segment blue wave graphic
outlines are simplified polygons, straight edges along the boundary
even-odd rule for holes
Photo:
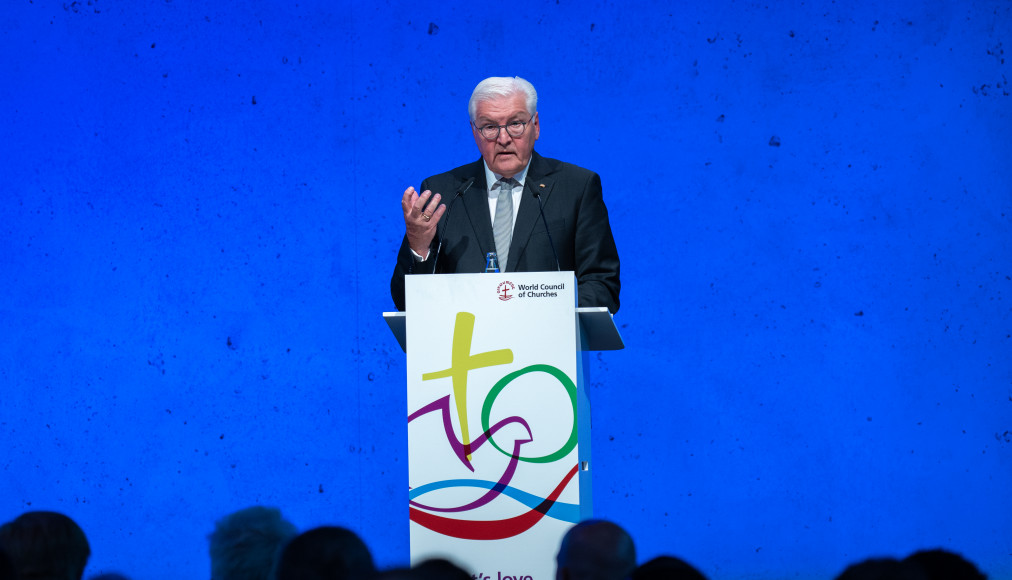
[[[454,479],[431,483],[409,490],[409,500],[413,500],[427,493],[442,489],[468,487],[489,490],[496,486],[496,482],[473,479]],[[555,502],[545,515],[554,519],[575,524],[580,520],[578,505]],[[507,485],[500,493],[515,500],[531,509],[537,508],[545,499]]]

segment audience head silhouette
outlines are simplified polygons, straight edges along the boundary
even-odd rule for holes
[[[25,512],[14,520],[0,527],[0,545],[6,553],[16,578],[47,580],[81,580],[90,554],[90,546],[82,529],[70,518],[60,513],[43,511]]]
[[[959,554],[941,549],[919,551],[907,557],[904,561],[914,563],[922,569],[928,580],[986,580],[986,576],[971,562]]]
[[[916,565],[891,558],[873,558],[848,566],[835,580],[929,580]]]
[[[282,517],[280,509],[255,506],[227,515],[216,523],[215,529],[209,536],[209,547],[212,580],[268,580],[279,552],[286,542],[296,535],[297,529]]]
[[[420,563],[413,568],[415,575],[418,580],[472,580],[472,575],[449,560],[439,558],[433,558]]]
[[[631,580],[707,580],[705,575],[686,562],[678,558],[670,556],[660,556],[649,561],[636,568],[631,575]]]
[[[12,562],[4,549],[2,543],[0,543],[0,580],[15,580],[15,571]]]
[[[563,537],[557,557],[556,580],[621,580],[627,578],[635,568],[636,558],[634,543],[629,534],[617,524],[603,520],[587,520],[572,527]]]
[[[353,532],[345,528],[328,526],[312,529],[294,538],[282,551],[277,568],[277,580],[357,580],[371,578],[376,572],[372,557],[364,542]]]

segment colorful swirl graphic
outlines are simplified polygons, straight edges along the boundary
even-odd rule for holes
[[[437,533],[456,538],[479,540],[494,540],[516,536],[528,530],[546,516],[572,524],[579,520],[579,506],[557,501],[563,491],[579,470],[575,464],[545,499],[510,485],[520,463],[552,463],[565,458],[577,445],[576,406],[576,386],[563,371],[549,365],[531,365],[507,375],[497,382],[489,392],[482,407],[482,434],[472,441],[464,443],[456,436],[451,419],[451,399],[449,394],[426,405],[409,415],[408,423],[434,412],[440,415],[445,437],[452,452],[463,465],[474,472],[470,457],[487,443],[510,458],[507,466],[497,481],[488,481],[481,479],[457,479],[432,482],[409,491],[410,520]],[[542,372],[551,375],[565,388],[573,409],[573,423],[569,438],[558,450],[541,457],[522,457],[521,448],[534,440],[530,425],[521,417],[511,416],[490,425],[491,412],[495,401],[509,384],[518,377],[534,372]],[[507,497],[527,507],[528,511],[514,517],[496,520],[477,520],[459,519],[443,516],[437,513],[464,513],[486,505],[500,497]],[[451,488],[471,488],[488,490],[477,499],[463,505],[448,507],[438,507],[422,503],[419,499],[430,492]],[[505,450],[495,442],[494,435],[509,425],[519,425],[526,433],[528,437],[516,439],[511,452]]]

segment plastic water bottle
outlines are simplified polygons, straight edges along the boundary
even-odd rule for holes
[[[500,271],[498,260],[496,252],[488,252],[486,257],[485,273],[499,273]]]

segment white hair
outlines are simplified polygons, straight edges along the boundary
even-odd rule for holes
[[[496,98],[511,96],[518,93],[524,95],[528,113],[533,116],[537,111],[537,93],[533,85],[525,79],[518,77],[490,77],[480,82],[475,88],[468,103],[469,117],[474,122],[478,103]]]

